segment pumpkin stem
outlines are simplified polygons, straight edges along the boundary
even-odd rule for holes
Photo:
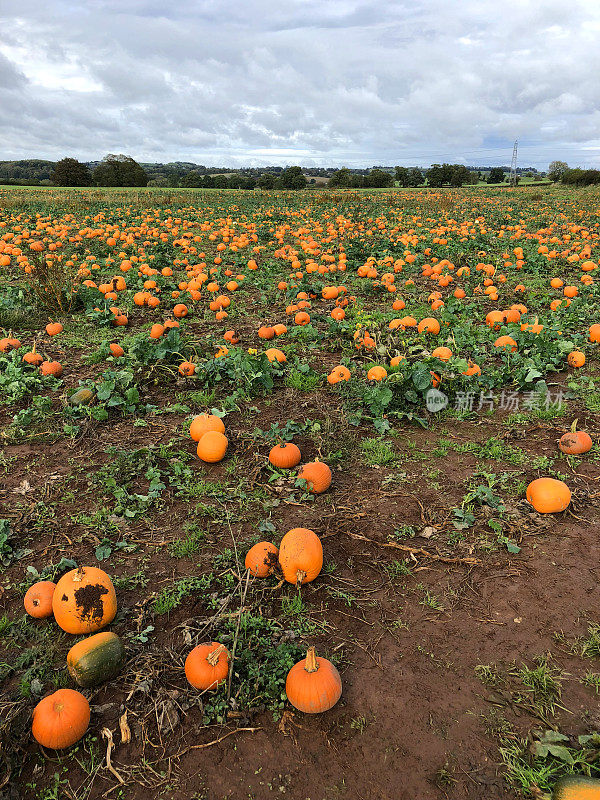
[[[570,430],[573,434],[574,433],[577,431],[577,427],[578,419],[575,419],[572,424]]]
[[[221,644],[207,656],[207,660],[212,667],[216,666],[218,662],[220,656],[223,651],[228,652],[225,646]]]
[[[304,571],[299,569],[297,572],[296,588],[299,588],[303,582],[307,575],[306,571]]]
[[[314,673],[319,669],[319,665],[317,661],[315,647],[311,645],[307,651],[305,666],[305,670],[309,673]]]
[[[84,570],[83,566],[79,566],[76,573],[73,577],[73,581],[76,582],[80,582],[83,580],[84,576]]]

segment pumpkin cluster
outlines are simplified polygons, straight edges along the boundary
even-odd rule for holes
[[[116,594],[110,577],[99,568],[82,566],[65,573],[58,582],[40,581],[28,588],[24,598],[25,612],[37,619],[45,619],[53,616],[57,625],[69,634],[86,636],[71,646],[66,657],[68,672],[79,687],[90,688],[112,679],[121,672],[125,659],[125,651],[121,640],[117,634],[107,631],[96,633],[113,621],[117,611]],[[32,734],[38,743],[47,748],[62,749],[75,744],[87,731],[90,720],[90,708],[87,699],[77,690],[65,688],[43,698],[36,706],[33,712]]]
[[[200,414],[194,418],[190,426],[190,435],[193,441],[197,442],[197,454],[198,458],[207,463],[216,463],[222,460],[226,453],[229,443],[225,433],[225,426],[221,418],[213,414]]]

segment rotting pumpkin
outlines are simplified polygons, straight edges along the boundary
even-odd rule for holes
[[[93,633],[108,625],[115,617],[117,609],[116,594],[111,579],[104,571],[94,567],[82,566],[67,573],[59,580],[54,591],[52,607],[56,623],[68,633],[77,634]]]
[[[245,568],[249,570],[251,575],[261,578],[267,578],[275,569],[278,562],[279,549],[271,542],[261,541],[254,545],[247,553],[245,559]]]
[[[590,451],[593,445],[592,439],[587,432],[583,431],[577,430],[577,419],[572,424],[570,431],[562,435],[559,441],[559,448],[563,453],[573,455],[579,455],[584,454]]]

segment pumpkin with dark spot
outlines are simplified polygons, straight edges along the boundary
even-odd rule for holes
[[[58,582],[53,597],[53,611],[56,622],[66,632],[76,634],[94,633],[109,624],[115,617],[117,608],[116,595],[111,579],[104,571],[94,567],[80,567],[65,574]]]

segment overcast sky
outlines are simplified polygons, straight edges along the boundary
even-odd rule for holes
[[[438,160],[470,164],[510,164],[513,141],[519,139],[519,165],[543,168],[556,157],[574,166],[600,166],[600,0],[277,0],[0,0],[0,159],[35,157],[55,159],[68,155],[89,161],[111,152],[126,153],[141,161],[191,161],[207,165],[427,165]]]

